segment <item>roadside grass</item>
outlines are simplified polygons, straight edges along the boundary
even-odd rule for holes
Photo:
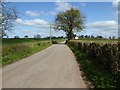
[[[11,45],[13,44],[9,45],[9,44],[7,45],[3,45],[2,48],[2,66],[5,66],[6,65],[14,62],[24,58],[28,56],[44,49],[52,45],[52,43],[47,41],[36,41],[38,42],[34,41],[36,42],[23,43],[15,44]]]
[[[2,59],[0,63],[0,65],[4,66],[17,61],[33,54],[46,48],[52,45],[53,43],[49,41],[51,40],[47,39],[38,39],[30,38],[26,39],[22,38],[18,39],[8,38],[4,38],[1,43],[0,46],[2,46],[2,50],[0,50],[1,53],[2,51]],[[63,38],[58,38],[54,39],[51,39],[58,43],[66,40]]]
[[[86,80],[84,80],[88,82],[88,83],[89,88],[115,88],[114,82],[115,83],[114,81],[114,77],[111,75],[100,66],[96,65],[91,61],[93,61],[92,58],[85,53],[79,50],[79,49],[72,46],[68,45],[75,55],[77,59],[77,63],[78,62],[80,67],[82,70]],[[89,83],[90,82],[92,83]]]

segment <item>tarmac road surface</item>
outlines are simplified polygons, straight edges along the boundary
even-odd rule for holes
[[[21,60],[6,66],[2,70],[2,87],[5,88],[86,88],[86,85],[83,80],[81,74],[79,70],[78,65],[72,52],[67,45],[63,44],[55,44],[46,49],[39,52]]]

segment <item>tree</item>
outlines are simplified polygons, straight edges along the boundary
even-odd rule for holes
[[[0,0],[0,13],[1,11],[0,18],[0,35],[1,37],[6,36],[7,36],[6,31],[9,31],[13,29],[11,28],[15,25],[13,25],[13,21],[17,19],[17,13],[15,8],[10,6],[9,4],[11,3],[9,3],[1,2]]]
[[[93,34],[92,36],[91,34],[91,38],[94,38]]]
[[[55,30],[61,30],[65,31],[68,38],[68,40],[73,39],[74,35],[74,33],[73,35],[74,31],[80,31],[84,29],[85,28],[84,25],[84,18],[86,18],[82,16],[79,10],[75,8],[72,8],[64,12],[61,12],[56,15],[54,27]]]
[[[28,35],[25,35],[24,38],[28,38]]]
[[[17,36],[14,36],[14,39],[19,39],[21,37]]]
[[[35,39],[41,38],[41,35],[39,34],[35,35],[34,36]]]
[[[85,38],[88,38],[88,35],[85,35]]]
[[[84,35],[81,35],[80,38],[84,38]]]
[[[97,36],[98,39],[102,39],[104,37],[102,36]]]

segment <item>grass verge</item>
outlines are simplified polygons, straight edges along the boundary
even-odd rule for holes
[[[77,61],[79,64],[79,65],[83,72],[85,77],[86,77],[86,81],[92,82],[90,83],[92,84],[88,84],[89,88],[115,88],[114,82],[115,84],[114,80],[114,77],[108,73],[106,72],[108,71],[106,71],[102,68],[100,66],[96,65],[91,61],[94,61],[90,59],[93,59],[85,53],[84,53],[77,48],[76,48],[72,46],[68,45],[70,48],[74,53],[77,59]]]
[[[52,43],[48,42],[41,41],[41,42],[26,43],[22,43],[13,45],[4,45],[2,48],[2,66],[4,66],[19,60],[24,58],[30,55],[42,50],[52,45]]]

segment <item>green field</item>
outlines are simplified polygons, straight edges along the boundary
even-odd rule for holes
[[[51,40],[47,39],[43,39],[45,38],[41,39],[37,39],[31,38],[26,39],[22,38],[20,39],[16,39],[10,38],[12,39],[3,38],[2,40],[2,44],[3,46],[6,45],[21,44],[19,43],[23,44],[21,43],[31,43],[35,42],[44,41],[49,42]],[[56,39],[51,39],[58,42],[61,42],[65,40],[66,39],[60,38]]]
[[[76,40],[70,40],[73,41],[86,43],[94,43],[92,42],[96,43],[103,44],[109,43],[107,44],[117,44],[119,40],[117,39],[80,39]]]
[[[1,50],[2,54],[2,65],[4,66],[8,64],[12,63],[16,61],[26,57],[37,52],[42,50],[52,45],[52,41],[51,43],[49,39],[2,39],[2,46],[1,44],[2,48],[2,52]],[[51,39],[58,42],[61,42],[65,40],[66,39]]]

